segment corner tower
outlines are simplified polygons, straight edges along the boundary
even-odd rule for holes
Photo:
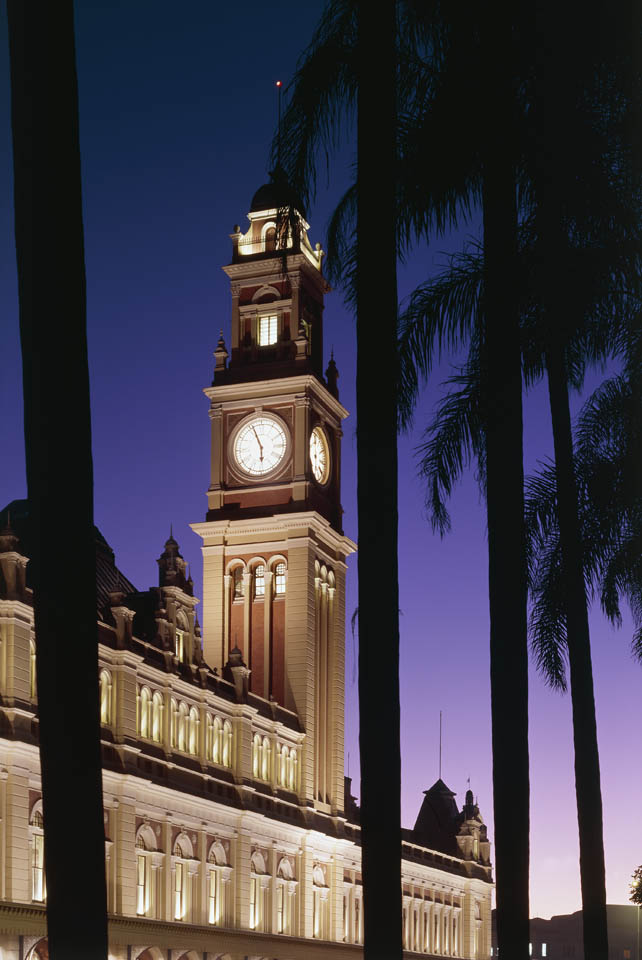
[[[309,227],[278,170],[255,194],[248,217],[251,225],[244,235],[237,226],[232,235],[232,262],[223,268],[232,282],[231,352],[221,336],[215,354],[214,381],[205,391],[210,402],[211,438],[211,470],[206,521],[192,526],[203,539],[204,571],[203,602],[204,660],[221,671],[237,647],[250,671],[249,693],[280,703],[297,714],[306,736],[300,787],[301,799],[330,814],[343,810],[344,653],[346,558],[356,547],[342,532],[340,493],[340,449],[342,420],[348,415],[338,398],[336,369],[333,359],[323,375],[323,298],[329,288],[323,276],[320,244],[313,249],[308,238]]]

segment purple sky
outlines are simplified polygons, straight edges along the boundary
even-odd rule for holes
[[[197,594],[201,580],[200,542],[187,525],[205,518],[210,426],[202,388],[211,382],[214,349],[221,326],[229,343],[229,283],[219,267],[230,260],[229,234],[236,222],[243,226],[253,191],[266,180],[267,152],[276,112],[274,80],[288,81],[322,8],[321,2],[228,5],[189,0],[179,8],[162,0],[85,0],[76,6],[94,445],[96,522],[116,552],[118,565],[142,589],[156,582],[156,561],[172,522],[184,556],[191,561]],[[444,542],[433,536],[423,513],[423,494],[413,453],[448,367],[444,365],[423,397],[413,434],[400,440],[400,542],[403,825],[412,826],[423,795],[438,775],[439,709],[444,710],[443,777],[462,801],[468,776],[492,835],[492,821],[485,511],[472,475],[467,476],[452,502],[453,532]],[[629,656],[630,621],[615,633],[596,612],[591,619],[604,805],[608,900],[626,902],[628,878],[642,859],[635,817],[642,791],[640,748],[642,671]],[[580,908],[578,857],[569,699],[548,691],[533,672],[531,685],[532,915],[547,916]],[[11,153],[6,23],[1,19],[0,296],[2,373],[0,377],[0,505],[25,494],[20,365],[12,207]],[[327,299],[325,344],[335,349],[342,402],[354,412],[355,345],[353,321],[336,293]],[[551,452],[546,394],[540,388],[526,400],[527,469]],[[311,242],[322,241],[328,216],[347,179],[348,146],[309,214]],[[415,256],[400,272],[400,296],[405,296],[462,238],[477,231],[475,225]],[[343,457],[343,499],[346,533],[356,538],[355,419],[346,422]],[[351,775],[358,772],[358,742],[353,640],[347,634],[346,743]],[[356,607],[356,560],[351,560],[347,615]]]

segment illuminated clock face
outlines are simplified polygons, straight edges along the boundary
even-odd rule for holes
[[[313,475],[317,482],[321,484],[327,483],[330,471],[330,456],[329,447],[325,432],[321,427],[317,426],[313,430],[310,436],[310,459]]]
[[[252,476],[262,476],[275,470],[284,459],[287,448],[287,437],[284,427],[276,419],[266,415],[257,415],[243,424],[236,435],[233,445],[233,453],[237,466],[245,473]]]

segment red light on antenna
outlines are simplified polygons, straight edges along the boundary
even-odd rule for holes
[[[282,83],[280,80],[275,82],[277,87],[281,87]]]

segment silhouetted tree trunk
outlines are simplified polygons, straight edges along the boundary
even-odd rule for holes
[[[583,913],[584,955],[587,960],[605,960],[608,956],[608,945],[601,784],[587,604],[584,578],[577,492],[573,463],[573,444],[567,379],[561,350],[550,350],[546,357],[550,404],[553,430],[559,530],[566,601],[567,633],[573,724],[575,778],[580,852],[580,873]]]
[[[524,523],[522,424],[522,384],[517,281],[517,237],[514,69],[512,27],[501,4],[495,1],[488,6],[482,36],[487,62],[486,102],[491,106],[486,121],[487,136],[483,157],[484,304],[482,356],[482,405],[486,434],[487,511],[488,525],[493,785],[498,944],[501,955],[512,960],[527,960],[529,937],[529,795],[526,541]]]
[[[364,955],[367,960],[394,960],[402,956],[401,864],[399,648],[397,534],[397,314],[395,193],[396,171],[396,13],[394,0],[387,0],[376,6],[361,0],[358,7],[359,50],[357,232],[357,396],[359,632],[359,698],[362,856],[364,896]],[[381,757],[385,757],[385,776],[381,775]]]
[[[15,216],[23,371],[28,495],[34,535],[33,575],[36,633],[36,658],[45,845],[49,954],[52,960],[98,960],[107,956],[106,898],[98,691],[95,555],[84,261],[77,94],[72,1],[37,3],[32,0],[8,0],[11,70]],[[78,856],[69,854],[73,845],[83,852]]]
[[[568,295],[569,287],[563,266],[569,239],[564,221],[565,192],[559,169],[559,150],[564,150],[565,118],[581,99],[580,90],[595,91],[591,74],[598,68],[580,52],[573,60],[574,68],[569,70],[567,45],[559,40],[574,35],[576,17],[583,15],[580,6],[566,6],[555,30],[552,25],[550,4],[540,3],[535,84],[535,100],[532,111],[533,149],[533,187],[538,248],[537,271],[546,348],[545,355],[554,447],[558,523],[562,558],[562,574],[565,585],[567,638],[573,725],[575,781],[580,853],[580,875],[583,910],[584,953],[586,960],[607,960],[608,948],[602,802],[590,639],[577,488],[573,460],[573,442],[566,363],[566,347],[572,337],[576,338],[585,317],[576,317]],[[580,217],[586,219],[590,210],[579,210]]]

